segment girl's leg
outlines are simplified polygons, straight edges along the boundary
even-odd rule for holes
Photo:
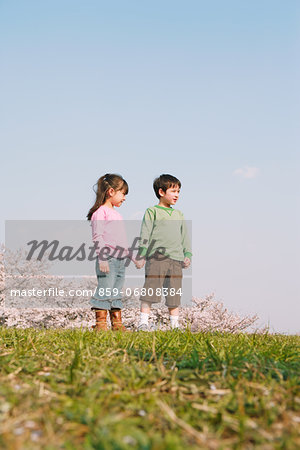
[[[100,271],[99,264],[98,260],[96,260],[96,271],[98,284],[95,292],[93,296],[90,301],[91,305],[93,308],[109,310],[111,309],[111,293],[114,285],[115,279],[115,268],[112,260],[108,260],[109,266],[109,272],[105,273]]]
[[[96,291],[90,301],[92,306],[92,310],[95,310],[96,318],[96,325],[92,327],[96,330],[108,330],[107,323],[107,311],[111,309],[111,295],[107,295],[112,289],[115,276],[114,266],[108,261],[110,269],[108,273],[101,272],[100,269],[98,260],[96,260],[96,271],[98,284],[96,290]]]
[[[103,310],[95,308],[91,308],[95,310],[96,320],[96,324],[92,327],[95,331],[99,331],[102,330],[106,331],[108,330],[107,323],[107,310]]]
[[[127,332],[131,330],[126,329],[122,322],[122,317],[121,310],[123,307],[122,300],[122,296],[121,292],[124,285],[125,277],[125,261],[127,260],[116,259],[114,263],[116,267],[116,275],[115,282],[113,288],[113,293],[117,294],[112,297],[112,307],[110,311],[109,311],[112,328],[114,330],[119,330]]]
[[[123,307],[122,296],[123,288],[125,280],[125,260],[117,259],[118,258],[113,258],[112,265],[113,263],[114,267],[115,274],[112,286],[111,306],[111,310],[121,310]]]
[[[116,331],[121,330],[119,331],[129,332],[131,331],[124,326],[122,322],[122,316],[121,309],[113,309],[109,311],[111,323],[112,325],[112,330]]]

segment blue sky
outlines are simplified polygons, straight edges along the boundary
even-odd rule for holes
[[[0,1],[1,98],[0,116],[2,164],[1,183],[0,240],[4,242],[4,219],[84,219],[94,199],[92,186],[104,172],[120,172],[129,183],[130,193],[120,211],[126,219],[135,218],[156,201],[152,188],[153,178],[162,173],[172,173],[182,181],[182,192],[178,206],[193,223],[193,292],[196,297],[214,293],[229,309],[243,313],[259,313],[262,323],[269,323],[273,331],[299,332],[300,263],[299,256],[299,99],[300,2],[296,1],[164,1],[160,2],[116,1],[11,1]]]

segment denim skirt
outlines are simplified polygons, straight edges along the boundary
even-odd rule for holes
[[[126,259],[121,259],[113,257],[107,261],[109,265],[109,272],[107,273],[100,271],[99,262],[97,257],[95,265],[98,285],[93,296],[90,301],[92,308],[96,308],[108,310],[115,308],[122,309],[123,306],[122,301],[122,294],[121,292],[124,285],[125,277],[125,263]]]

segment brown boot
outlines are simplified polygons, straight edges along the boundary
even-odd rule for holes
[[[99,331],[102,330],[106,331],[108,330],[107,323],[107,310],[97,310],[95,311],[96,317],[96,324],[93,326],[92,327],[95,331]]]
[[[118,330],[126,332],[131,332],[131,330],[124,328],[126,327],[122,324],[121,311],[122,310],[118,310],[114,309],[109,311],[110,315],[110,318],[112,326],[112,330],[116,331]]]

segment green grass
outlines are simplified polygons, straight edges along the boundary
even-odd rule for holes
[[[300,445],[299,336],[208,333],[193,334],[188,331],[183,333],[176,331],[148,333],[94,332],[86,330],[48,330],[0,328],[0,448],[6,449],[75,449],[183,449],[224,449],[228,448],[297,449]]]

